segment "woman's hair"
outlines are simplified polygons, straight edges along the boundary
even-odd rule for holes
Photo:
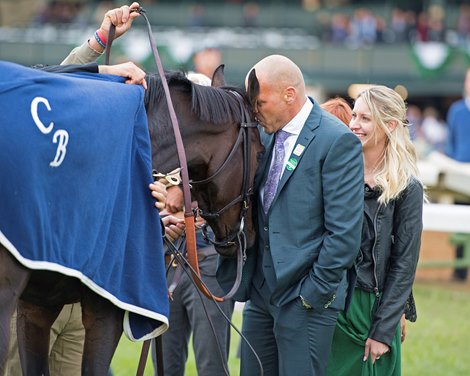
[[[319,106],[336,117],[348,126],[351,120],[352,116],[352,110],[350,106],[346,100],[340,97],[336,97],[328,100]]]
[[[400,95],[393,90],[385,86],[373,86],[360,93],[358,97],[362,98],[369,108],[373,119],[380,128],[385,132],[387,139],[384,153],[376,171],[374,177],[377,184],[381,189],[382,193],[379,198],[379,202],[386,204],[392,200],[397,198],[400,194],[407,186],[412,178],[419,180],[417,164],[417,154],[414,146],[411,141],[409,132],[408,123],[406,119],[406,104]],[[395,129],[388,127],[395,122],[396,124]]]

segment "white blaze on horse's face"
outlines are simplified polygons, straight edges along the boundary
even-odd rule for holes
[[[67,131],[62,129],[58,129],[54,134],[52,140],[53,143],[57,144],[56,154],[54,158],[49,165],[52,167],[59,167],[63,161],[65,157],[67,150],[66,146],[67,146],[69,139],[69,135]],[[51,122],[46,127],[40,119],[38,113],[38,107],[40,103],[44,104],[44,105],[48,111],[52,111],[49,101],[43,97],[35,97],[31,103],[31,112],[32,118],[34,122],[40,131],[44,134],[49,134],[53,129],[55,123]]]

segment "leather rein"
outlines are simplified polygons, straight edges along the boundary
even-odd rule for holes
[[[243,100],[238,93],[234,92],[239,102],[242,116],[239,133],[236,141],[227,157],[220,167],[209,177],[205,179],[197,181],[190,181],[190,185],[201,185],[209,183],[217,177],[229,164],[235,155],[241,144],[243,144],[243,172],[241,192],[242,193],[222,208],[214,212],[205,211],[199,208],[199,214],[205,219],[217,219],[233,206],[241,202],[239,221],[240,225],[238,231],[230,235],[222,241],[218,241],[209,237],[207,222],[202,227],[203,234],[205,239],[215,246],[220,248],[234,246],[236,238],[237,239],[243,254],[243,261],[246,261],[246,241],[244,229],[245,218],[249,207],[250,197],[253,193],[252,189],[249,185],[250,169],[250,165],[251,139],[249,129],[257,126],[256,122],[248,122],[249,116],[248,112],[243,104]]]
[[[187,261],[194,282],[198,289],[208,298],[216,302],[222,302],[232,297],[240,286],[243,266],[246,259],[246,237],[244,231],[245,218],[248,210],[250,197],[253,193],[252,187],[249,187],[250,169],[250,157],[251,139],[249,130],[257,127],[257,122],[248,122],[250,116],[245,106],[243,97],[236,92],[232,91],[239,103],[242,116],[239,133],[236,141],[226,159],[218,169],[208,178],[197,181],[189,181],[187,162],[181,134],[172,101],[167,81],[153,36],[150,23],[143,8],[139,7],[136,11],[140,13],[146,21],[148,34],[153,56],[163,85],[176,142],[183,188],[184,204],[184,217],[186,229]],[[221,173],[233,158],[243,142],[243,176],[241,194],[221,209],[214,212],[206,212],[200,209],[199,213],[204,218],[219,218],[230,208],[239,203],[241,204],[240,215],[240,223],[238,231],[230,235],[226,239],[219,241],[210,238],[207,231],[207,224],[202,227],[204,237],[215,246],[220,248],[234,246],[236,239],[239,245],[237,253],[237,269],[236,278],[231,290],[223,297],[214,296],[208,289],[200,277],[196,244],[195,214],[192,210],[191,202],[190,184],[195,185],[208,184]],[[164,375],[163,365],[162,340],[160,335],[155,339],[156,369],[159,375]],[[143,342],[136,375],[143,376],[147,358],[150,348],[150,339]],[[115,26],[111,24],[108,37],[108,44],[106,50],[106,64],[110,63],[110,52],[115,33]],[[174,256],[182,266],[186,261],[183,256],[169,240],[165,238],[166,243]],[[263,374],[263,368],[256,352],[252,349],[260,365],[261,376]]]
[[[245,218],[249,207],[249,199],[253,192],[249,186],[250,168],[249,160],[250,156],[251,141],[249,129],[256,128],[256,122],[248,122],[250,117],[248,111],[244,105],[244,98],[236,92],[231,92],[237,99],[240,105],[242,117],[239,134],[235,143],[223,164],[208,178],[197,181],[189,181],[187,162],[181,134],[165,74],[152,33],[151,27],[144,8],[140,7],[136,10],[146,19],[148,35],[153,55],[165,92],[169,112],[175,136],[178,157],[180,162],[184,201],[184,218],[186,229],[187,261],[190,266],[194,282],[202,293],[208,298],[220,302],[230,299],[235,293],[240,285],[243,265],[246,258],[246,239],[244,231]],[[241,203],[240,216],[240,224],[238,230],[221,241],[209,237],[206,224],[201,228],[205,238],[213,245],[220,248],[233,246],[238,241],[239,245],[237,256],[237,272],[236,279],[232,288],[225,296],[219,297],[212,294],[201,281],[198,263],[196,244],[195,221],[195,216],[191,206],[191,200],[190,185],[201,185],[209,183],[225,169],[233,158],[241,143],[243,143],[243,176],[241,194],[221,209],[215,212],[207,212],[199,209],[200,215],[204,218],[218,218],[234,205]],[[111,47],[115,33],[115,26],[111,25],[109,32],[106,53],[106,64],[109,64]]]

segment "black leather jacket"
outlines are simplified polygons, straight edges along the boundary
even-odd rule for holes
[[[390,346],[394,337],[396,327],[399,322],[411,293],[419,256],[422,228],[423,186],[417,180],[412,179],[406,189],[401,193],[399,197],[386,205],[375,204],[380,193],[365,186],[365,207],[364,228],[361,249],[357,262],[358,274],[357,287],[376,294],[378,300],[369,334],[369,338],[382,342]]]

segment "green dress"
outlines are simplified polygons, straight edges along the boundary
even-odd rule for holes
[[[335,330],[332,349],[330,354],[329,363],[327,371],[327,376],[401,376],[401,329],[398,323],[394,338],[389,352],[383,355],[373,365],[370,355],[367,361],[363,361],[365,347],[365,343],[368,337],[368,332],[372,325],[372,320],[377,299],[375,294],[356,288],[354,292],[350,306],[347,313],[341,312],[339,316]]]

